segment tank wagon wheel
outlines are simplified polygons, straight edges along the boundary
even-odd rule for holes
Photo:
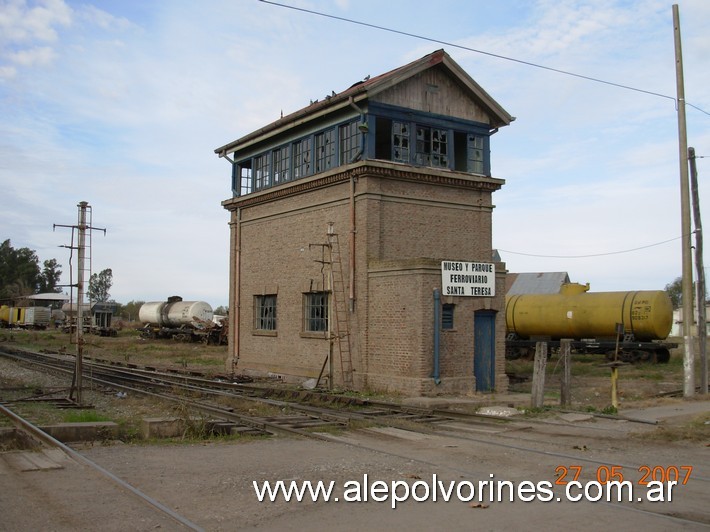
[[[643,362],[648,360],[650,353],[642,350],[631,349],[629,350],[621,350],[619,354],[619,360],[624,362],[633,364],[634,363]],[[610,352],[606,357],[613,361],[614,352]]]
[[[509,348],[507,349],[506,350],[506,354],[505,358],[508,360],[516,360],[520,358],[521,357],[521,353],[519,349],[515,348]]]
[[[670,360],[670,350],[664,347],[656,350],[653,354],[653,358],[655,358],[655,363],[660,363],[667,364]]]

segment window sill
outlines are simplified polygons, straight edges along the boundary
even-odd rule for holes
[[[303,338],[326,339],[326,333],[325,331],[317,332],[313,332],[304,331],[300,332],[300,337]]]
[[[278,334],[276,330],[252,330],[251,334],[254,336],[261,336],[274,337],[278,336]]]

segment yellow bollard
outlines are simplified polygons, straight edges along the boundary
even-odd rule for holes
[[[621,361],[614,361],[600,365],[606,367],[610,367],[611,371],[611,403],[614,408],[618,409],[619,404],[618,399],[618,367],[629,365],[628,363]]]

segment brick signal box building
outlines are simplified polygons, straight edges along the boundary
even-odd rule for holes
[[[508,390],[504,368],[505,312],[505,265],[492,261],[492,195],[505,181],[490,176],[490,142],[493,132],[515,120],[441,49],[418,60],[380,76],[367,78],[214,151],[232,164],[232,197],[222,204],[231,213],[230,272],[230,345],[226,371],[302,379],[317,378],[336,386],[423,395]]]

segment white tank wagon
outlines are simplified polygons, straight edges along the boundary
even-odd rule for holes
[[[180,327],[184,325],[193,325],[195,321],[212,321],[213,315],[212,307],[208,303],[200,301],[184,301],[178,296],[174,296],[163,302],[147,302],[143,304],[139,310],[139,320],[141,323],[163,327]]]
[[[226,330],[220,325],[213,322],[213,309],[208,303],[201,301],[184,301],[178,296],[174,296],[163,302],[145,302],[139,310],[139,320],[143,325],[141,336],[148,339],[159,338],[171,338],[178,341],[200,341],[207,344],[221,344],[226,343]]]

